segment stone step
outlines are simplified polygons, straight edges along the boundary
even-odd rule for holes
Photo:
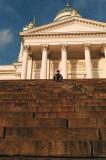
[[[76,112],[82,112],[95,111],[99,111],[97,112],[101,111],[105,111],[106,113],[106,106],[76,106],[75,109]]]
[[[93,153],[93,157],[105,157],[106,160],[106,141],[93,141],[92,143]]]
[[[56,112],[44,112],[46,113],[38,112],[40,113],[35,113],[35,118],[62,118],[66,119],[79,118],[94,118],[94,116],[97,120],[98,117],[102,119],[105,119],[106,117],[106,112],[99,112],[94,111],[90,112],[60,112],[62,113]]]
[[[65,119],[80,118],[94,118],[94,116],[97,120],[98,118],[105,119],[106,117],[106,112],[101,112],[94,111],[90,112],[40,112],[36,113],[30,112],[6,112],[8,113],[4,112],[0,112],[0,118],[3,119],[15,119],[19,118],[17,119],[21,118],[22,119],[27,118],[31,119],[35,117],[36,118],[58,118]]]
[[[68,112],[69,111],[74,112],[74,110],[75,108],[70,106],[62,107],[63,106],[54,107],[56,106],[52,107],[42,106],[43,107],[37,106],[0,106],[0,112],[64,112],[64,111]]]
[[[54,93],[60,93],[62,90],[62,92],[65,91],[63,92],[69,91],[67,92],[72,93],[76,94],[74,93],[79,94],[83,93],[87,93],[91,90],[90,89],[89,90],[90,86],[85,88],[87,89],[86,90],[82,88],[79,87],[77,88],[72,87],[70,89],[69,86],[66,86],[66,88],[61,88],[63,87],[57,88],[55,88],[55,87],[51,89],[48,89],[48,86],[41,86],[41,88],[28,88],[30,87],[21,88],[17,86],[17,88],[9,88],[8,86],[6,87],[0,88],[0,92],[4,93],[7,92],[7,93],[11,92],[9,93],[14,92],[22,92],[26,93],[25,92],[27,93],[29,89],[30,92],[38,92],[39,89],[39,92],[43,92],[41,91],[45,92],[49,92],[47,91]],[[104,93],[106,92],[105,88],[102,88],[106,86],[104,86],[102,87],[97,89],[97,86],[93,87],[93,88],[91,92],[95,94],[96,93],[100,94],[98,93]]]
[[[43,103],[47,103],[50,104],[48,103],[52,104],[50,103],[55,104],[53,103],[57,104],[56,103],[62,104],[60,103],[68,103],[76,101],[75,99],[70,100],[72,99],[65,99],[65,96],[64,99],[59,99],[58,97],[54,99],[41,99],[43,98],[39,99],[40,98],[36,99],[32,99],[34,98],[28,99],[20,99],[22,100],[18,99],[0,99],[0,103],[4,103],[5,102],[6,103],[11,102],[11,103],[15,102],[19,103],[19,102],[23,103],[28,102],[34,102],[32,103],[36,102],[35,103],[39,102]],[[95,101],[92,99],[84,99],[83,102],[85,103],[89,103],[96,102],[94,103],[99,102],[103,102],[101,103],[105,104],[105,100],[103,99],[99,100],[95,100]],[[79,102],[83,101],[81,99],[77,99],[78,103]]]
[[[68,121],[68,127],[71,128],[79,128],[83,127],[84,129],[84,127],[89,128],[93,127],[96,128],[104,128],[102,127],[106,128],[106,119],[102,119],[98,118],[99,119],[91,118],[70,118]]]
[[[106,128],[100,128],[101,139],[105,141],[106,141]]]
[[[0,119],[4,120],[2,119],[8,119],[9,120],[10,119],[15,120],[16,119],[17,121],[17,118],[20,119],[18,118],[23,119],[28,119],[26,118],[31,119],[33,119],[33,112],[25,112],[27,113],[23,112],[18,113],[20,112],[6,112],[8,113],[4,112],[0,112]]]
[[[59,160],[106,160],[106,158],[92,158],[94,157],[90,158],[83,158],[83,159],[78,157],[76,158],[69,158],[71,157],[67,158],[59,158],[55,157],[57,158],[53,157],[55,158],[51,157],[31,157],[27,156],[29,157],[19,156],[14,156],[10,157],[2,156],[4,157],[0,157],[0,160],[56,160],[54,159]]]
[[[104,119],[99,119],[98,122],[98,127],[102,128],[105,127],[106,129],[106,118]]]
[[[0,118],[0,126],[2,127],[6,126],[4,127],[59,127],[63,128],[68,126],[70,128],[82,128],[80,127],[87,128],[92,128],[90,127],[99,128],[103,128],[105,127],[106,129],[106,117],[105,119],[101,118],[103,119],[98,118],[100,119],[90,118],[81,118],[77,117],[79,118],[70,117],[68,120],[64,119],[57,119],[53,118],[52,120],[52,118],[46,119],[48,118],[43,119],[45,118],[38,119],[32,118],[32,115],[30,118],[22,117],[20,119],[20,115],[18,119],[18,117],[16,118],[13,117],[9,118],[8,117]]]
[[[106,93],[103,97],[103,95],[98,97],[98,95],[94,94],[96,95],[90,96],[86,94],[79,94],[81,95],[74,94],[70,96],[69,93],[61,93],[60,95],[55,93],[51,93],[51,94],[47,92],[46,92],[39,94],[39,91],[38,93],[34,93],[26,94],[27,93],[19,94],[14,93],[8,94],[0,94],[0,100],[4,99],[3,100],[7,99],[5,100],[18,99],[23,100],[23,99],[27,100],[25,99],[33,99],[31,98],[35,99],[39,99],[37,98],[42,99],[40,98],[44,99],[48,99],[46,100],[53,99],[58,99],[63,100],[61,99],[73,100],[73,98],[77,100],[80,99],[82,100],[85,99],[83,100],[88,99],[92,99],[96,101],[98,100],[102,100],[101,99],[106,101]]]
[[[28,128],[29,127],[25,128],[26,127],[18,128],[19,127],[11,128],[7,127],[6,130],[5,139],[14,139],[12,138],[19,139],[23,139],[21,140],[25,139],[28,140],[28,139],[32,140],[30,139],[37,140],[53,140],[57,141],[55,140],[62,141],[69,141],[73,140],[74,141],[91,140],[99,140],[99,130],[96,128],[30,128],[32,127]]]
[[[74,105],[66,106],[67,105],[63,106],[65,105],[60,106],[62,105],[50,106],[41,106],[40,104],[35,106],[35,105],[30,106],[29,104],[24,103],[20,104],[20,102],[18,106],[18,104],[5,105],[4,107],[4,105],[0,106],[0,112],[89,112],[93,111],[94,113],[94,111],[98,112],[101,111],[105,111],[106,113],[106,107],[104,106],[75,106],[74,108]]]
[[[53,141],[48,140],[44,141],[44,140],[39,141],[31,140],[22,140],[14,139],[10,140],[6,139],[1,139],[0,142],[0,153],[1,157],[2,155],[9,156],[7,155],[14,156],[18,155],[23,156],[38,156],[42,157],[45,156],[49,157],[53,156],[58,157],[90,157],[92,156],[91,149],[91,145],[89,141],[57,141],[51,140]],[[104,148],[104,145],[99,152],[98,156],[100,155],[102,150],[106,148]],[[106,156],[102,151],[102,155],[103,157]]]
[[[22,118],[13,118],[15,117],[8,119],[10,118],[4,117],[6,118],[1,118],[0,116],[0,127],[52,127],[56,128],[60,127],[63,128],[67,128],[68,126],[68,121],[65,119],[34,119],[31,117],[30,119],[25,117],[24,118],[20,117]],[[2,135],[3,132],[2,131],[3,129],[1,128],[0,134]]]
[[[68,122],[68,127],[71,128],[82,128],[80,127],[85,128],[83,127],[90,128],[92,127],[97,128],[98,126],[99,121],[98,123],[99,120],[97,119],[91,118],[93,119],[89,118],[72,118],[74,119],[69,119]]]
[[[0,139],[4,138],[3,137],[4,127],[0,126]]]

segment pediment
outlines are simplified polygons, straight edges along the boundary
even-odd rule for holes
[[[85,30],[85,32],[89,31],[87,32],[96,31],[105,31],[103,29],[93,26],[82,24],[76,23],[78,22],[74,22],[65,26],[61,26],[57,28],[52,29],[49,31],[47,32],[84,32]]]
[[[21,37],[22,35],[33,35],[39,33],[37,34],[42,33],[60,33],[58,32],[63,33],[61,32],[65,33],[65,32],[67,33],[76,32],[80,33],[78,32],[106,32],[106,23],[90,20],[82,18],[74,17],[75,18],[71,18],[64,20],[45,25],[35,28],[22,32],[20,32]]]

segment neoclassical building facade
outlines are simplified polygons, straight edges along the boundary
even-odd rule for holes
[[[23,31],[19,33],[21,38],[21,46],[19,55],[18,62],[8,66],[0,66],[0,79],[52,79],[57,70],[59,69],[64,79],[74,79],[97,78],[106,78],[106,23],[96,21],[83,18],[78,11],[68,7],[59,12],[54,20],[54,22],[43,26],[38,26],[35,22],[35,18],[33,23],[31,23],[23,29]]]

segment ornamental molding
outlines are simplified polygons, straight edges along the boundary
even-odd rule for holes
[[[24,35],[23,38],[69,38],[72,37],[70,38],[82,37],[80,38],[85,37],[106,37],[106,32],[76,32],[78,33],[73,32],[71,33],[41,33],[35,34],[35,33],[27,35]]]
[[[19,33],[20,35],[21,36],[22,36],[33,33],[35,33],[33,32],[37,33],[41,32],[39,33],[43,32],[58,28],[64,26],[68,25],[69,24],[78,23],[86,25],[92,26],[96,28],[97,28],[97,27],[102,29],[103,31],[103,28],[106,29],[106,23],[101,22],[87,19],[76,17],[72,17],[74,18],[69,18],[64,20],[55,22],[41,26],[30,30],[24,31]]]
[[[2,72],[0,72],[0,75],[5,75],[9,76],[7,75],[13,76],[14,75],[15,77],[15,73]]]
[[[30,50],[30,46],[28,45],[24,45],[23,48],[24,53],[25,52],[29,52]]]

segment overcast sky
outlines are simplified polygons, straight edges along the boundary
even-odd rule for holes
[[[61,9],[66,8],[67,0],[0,0],[0,65],[12,64],[13,62],[17,62],[20,49],[20,45],[21,41],[20,39],[19,32],[22,31],[23,27],[24,27],[33,21],[33,17],[35,17],[37,25],[42,25],[50,23],[52,23],[56,15]],[[82,15],[85,18],[99,21],[104,22],[106,22],[106,0],[69,0],[70,4],[70,8],[74,8],[78,10]]]

